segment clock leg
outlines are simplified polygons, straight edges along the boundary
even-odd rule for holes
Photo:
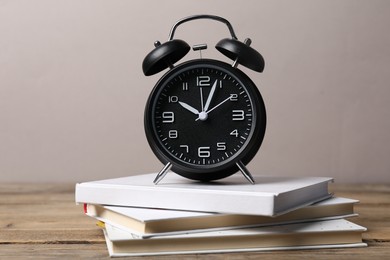
[[[255,181],[253,177],[246,167],[245,166],[241,161],[238,161],[236,164],[241,172],[244,176],[251,184],[255,184]]]
[[[154,181],[152,182],[157,185],[165,176],[171,168],[172,167],[172,163],[170,162],[169,161],[157,175]]]

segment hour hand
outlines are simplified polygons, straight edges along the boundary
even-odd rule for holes
[[[186,103],[182,102],[179,101],[179,103],[182,107],[195,114],[198,115],[200,112],[196,109]]]

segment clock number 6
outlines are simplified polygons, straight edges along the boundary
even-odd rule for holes
[[[209,158],[211,154],[210,151],[210,147],[199,147],[198,150],[198,156],[202,158]]]

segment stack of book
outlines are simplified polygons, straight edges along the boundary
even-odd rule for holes
[[[254,185],[248,183],[238,174],[219,181],[204,183],[188,180],[170,172],[160,184],[153,185],[155,174],[150,174],[82,183],[76,184],[76,203],[83,204],[85,214],[98,220],[103,230],[110,256],[124,256],[229,252],[323,248],[356,247],[367,246],[362,241],[362,233],[367,229],[344,219],[357,215],[354,211],[354,206],[358,201],[351,199],[331,196],[328,191],[328,185],[333,179],[318,177],[292,177],[256,176]]]

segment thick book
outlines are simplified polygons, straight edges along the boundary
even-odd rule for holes
[[[328,190],[328,184],[333,178],[321,177],[290,177],[268,176],[255,176],[256,184],[249,184],[241,175],[236,175],[214,182],[198,182],[187,179],[175,174],[171,173],[164,178],[164,182],[156,185],[152,182],[157,174],[149,174],[81,183],[76,184],[75,203],[83,203],[137,207],[158,208],[195,211],[241,214],[272,216],[279,215],[330,197]]]
[[[158,237],[147,239],[141,239],[135,238],[129,233],[105,223],[104,233],[109,253],[111,257],[133,256],[178,254],[188,254],[234,252],[276,250],[301,249],[326,248],[351,247],[362,247],[367,245],[362,242],[362,233],[367,229],[363,227],[343,219],[332,220],[267,227],[228,230],[187,234],[171,236]]]
[[[273,217],[249,215],[213,213],[172,210],[130,207],[108,206],[89,204],[84,204],[84,208],[85,214],[96,219],[132,233],[136,236],[142,238],[193,232],[201,232],[213,230],[218,230],[249,227],[285,224],[342,218],[357,216],[354,212],[354,205],[359,201],[351,199],[338,197],[333,197],[328,199],[296,210],[277,217]]]

